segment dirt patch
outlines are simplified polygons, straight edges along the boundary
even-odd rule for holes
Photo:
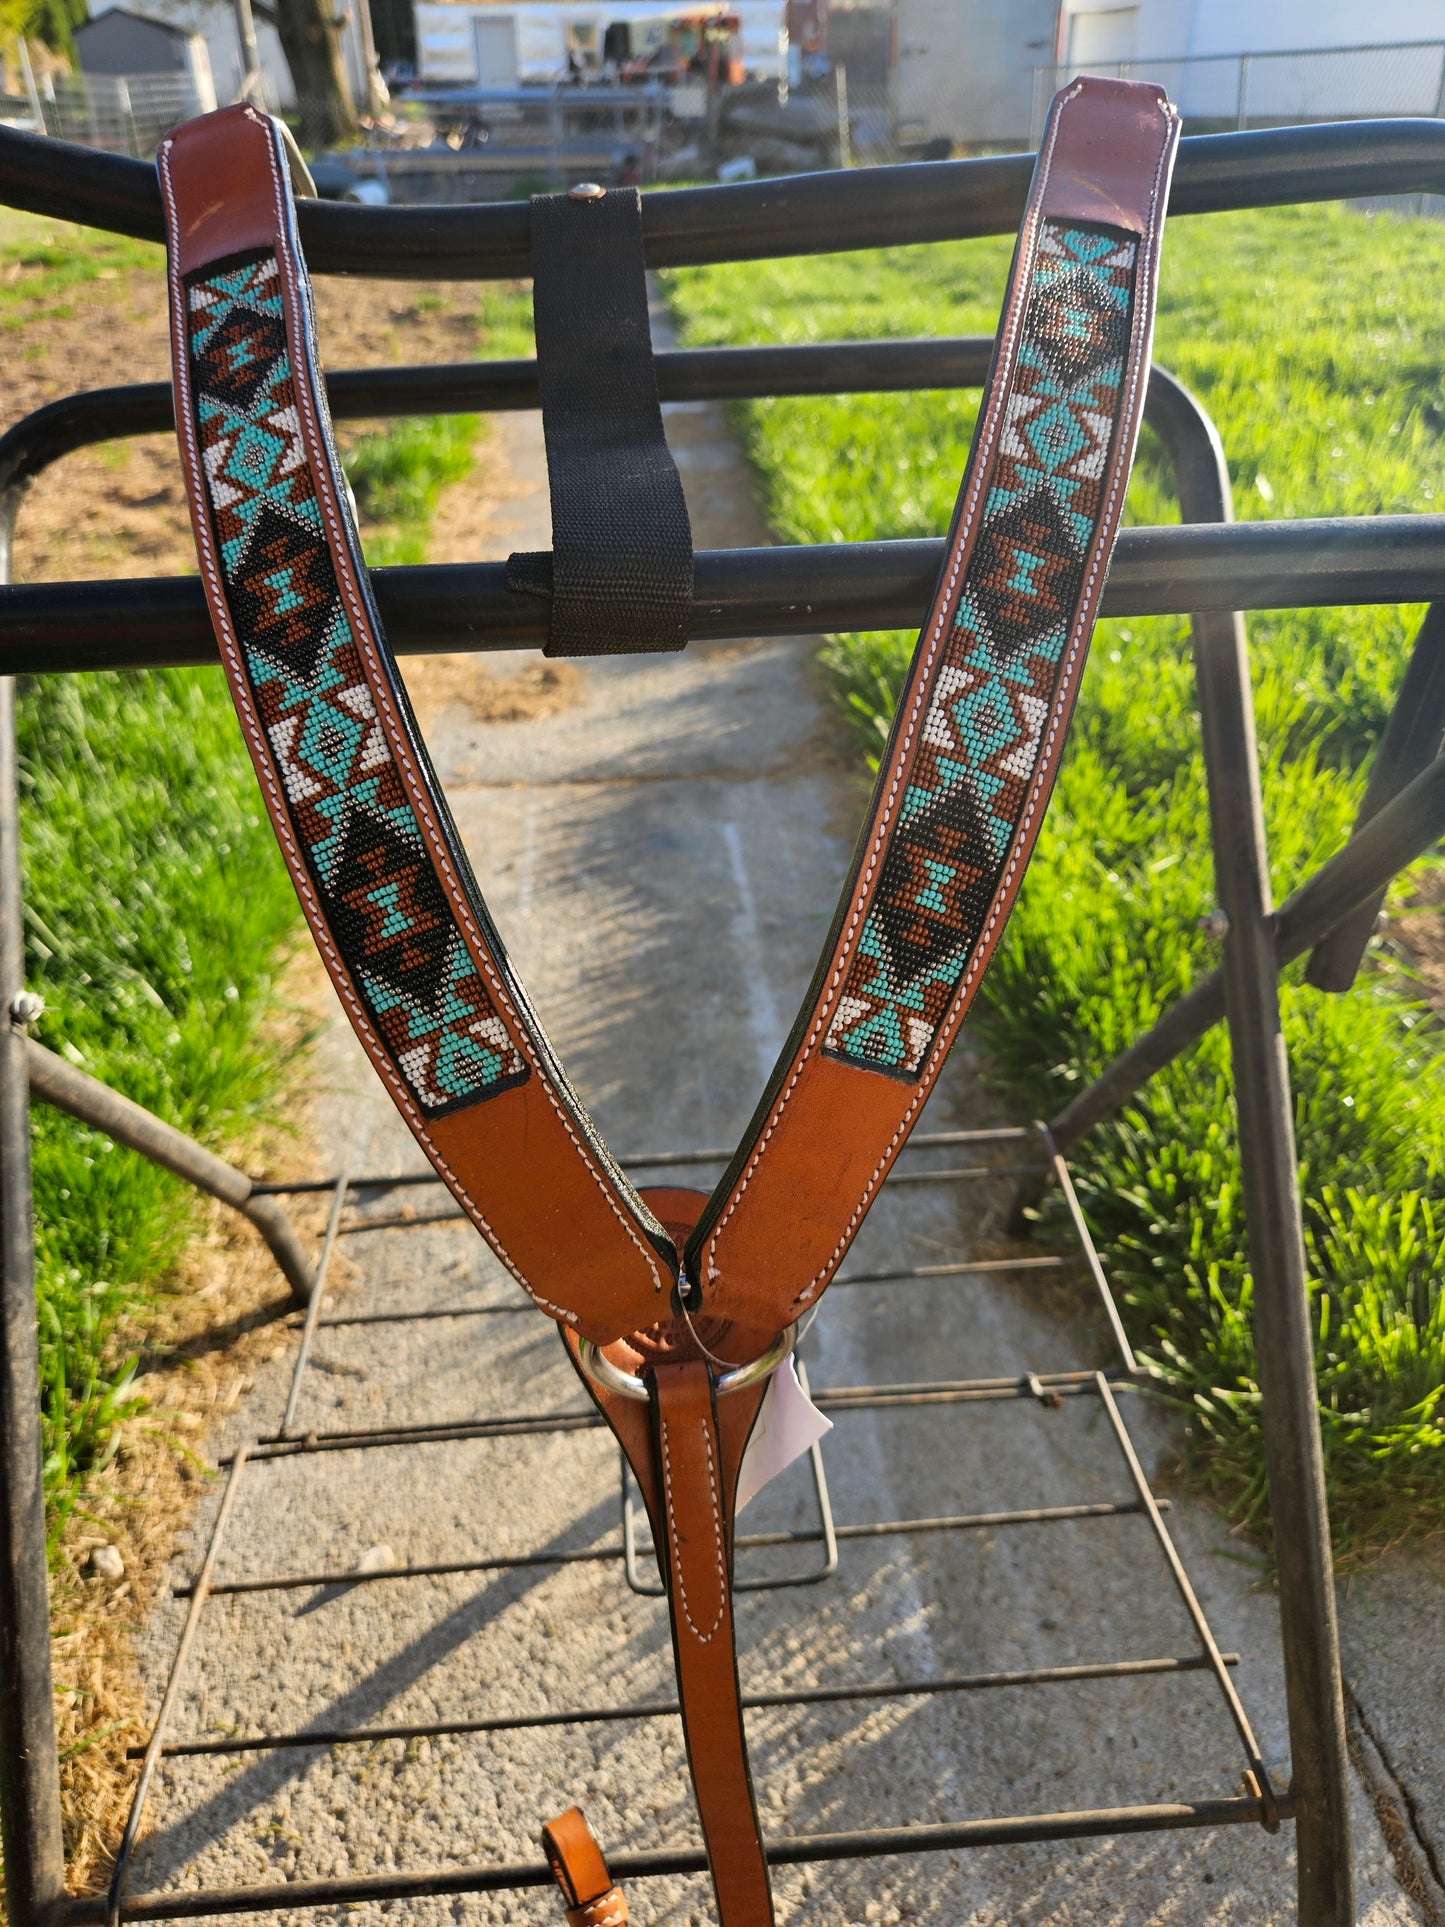
[[[414,658],[403,667],[407,689],[422,726],[427,731],[445,710],[458,704],[476,720],[486,722],[528,721],[558,713],[579,700],[583,681],[575,666],[565,661],[532,663],[516,675],[504,676],[489,674],[483,665],[466,655]]]
[[[1437,1011],[1445,1010],[1445,869],[1429,869],[1420,874],[1406,905],[1389,917],[1384,930],[1387,944],[1398,953],[1418,980],[1421,993]]]
[[[16,524],[15,581],[111,578],[195,572],[195,561],[173,437],[168,433],[78,451],[44,472],[26,497]],[[0,430],[43,404],[80,390],[169,379],[165,283],[160,272],[133,271],[78,288],[69,313],[20,334],[21,349],[6,348]],[[359,367],[397,362],[451,362],[477,359],[481,290],[474,284],[434,284],[424,290],[323,277],[316,284],[320,339],[328,367]],[[346,424],[337,433],[343,448],[363,424]]]

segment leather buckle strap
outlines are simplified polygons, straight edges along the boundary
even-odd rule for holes
[[[726,1927],[770,1927],[773,1919],[769,1879],[753,1793],[736,1664],[732,1583],[736,1497],[743,1458],[767,1389],[767,1379],[758,1375],[720,1399],[716,1375],[680,1318],[633,1335],[608,1362],[647,1384],[647,1403],[584,1370],[577,1336],[564,1330],[564,1343],[586,1391],[616,1436],[632,1469],[648,1516],[667,1597],[685,1743],[719,1914]],[[657,1188],[644,1196],[680,1247],[707,1196],[682,1188]]]
[[[627,1927],[629,1916],[626,1902],[621,1890],[612,1883],[604,1857],[580,1808],[573,1807],[546,1824],[542,1831],[542,1843],[554,1875],[564,1896],[567,1927]]]

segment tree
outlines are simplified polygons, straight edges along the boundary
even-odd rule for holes
[[[360,128],[341,43],[341,31],[348,16],[335,10],[332,0],[276,0],[275,8],[256,6],[257,15],[274,19],[296,91],[303,143],[320,147],[358,136]]]
[[[27,40],[43,42],[52,52],[74,58],[73,29],[87,19],[87,0],[0,0],[0,39],[7,41],[13,36],[23,35]]]

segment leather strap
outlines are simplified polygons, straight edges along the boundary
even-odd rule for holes
[[[621,1890],[612,1883],[605,1860],[582,1811],[574,1806],[545,1825],[541,1833],[544,1850],[564,1898],[567,1927],[627,1927],[629,1916],[626,1902]]]
[[[830,1280],[923,1106],[1000,935],[1034,845],[1056,770],[1120,518],[1147,375],[1159,238],[1179,125],[1159,89],[1085,78],[1055,99],[1014,261],[991,373],[934,603],[915,654],[858,852],[807,1002],[738,1156],[715,1193],[634,1192],[611,1163],[552,1056],[478,896],[378,624],[327,423],[281,139],[263,115],[234,107],[178,130],[158,155],[168,222],[178,431],[202,571],[224,663],[272,819],[317,941],[357,1032],[422,1146],[514,1275],[561,1325],[569,1354],[631,1463],[649,1513],[668,1596],[688,1753],[723,1927],[771,1927],[771,1899],[748,1767],[734,1651],[731,1588],[737,1474],[766,1386],[718,1397],[709,1359],[754,1359]],[[582,1373],[579,1336],[647,1385],[646,1402],[625,1399]],[[671,1317],[668,1294],[685,1244],[691,1317]],[[582,1889],[607,1876],[600,1859],[570,1890],[591,1927]],[[555,1822],[570,1845],[553,1865],[577,1863],[577,1831]]]
[[[601,1343],[650,1322],[667,1306],[677,1260],[671,1242],[613,1163],[569,1086],[485,911],[381,630],[332,438],[316,356],[309,285],[296,239],[291,178],[278,125],[246,105],[190,122],[162,143],[157,160],[167,216],[177,428],[202,576],[229,683],[271,819],[320,952],[358,1036],[422,1148],[507,1268],[548,1314]]]
[[[762,1338],[796,1320],[832,1278],[923,1108],[1000,937],[1032,852],[1057,769],[1119,523],[1142,410],[1153,324],[1157,259],[1179,116],[1156,87],[1090,78],[1076,81],[1055,98],[1017,245],[990,375],[937,589],[900,701],[869,814],[811,991],[752,1123],[686,1249],[692,1303]]]
[[[620,1441],[642,1492],[667,1593],[685,1742],[720,1918],[727,1927],[771,1927],[773,1916],[767,1868],[757,1818],[740,1700],[732,1610],[733,1531],[738,1480],[744,1453],[766,1391],[765,1381],[718,1398],[711,1370],[686,1324],[671,1321],[607,1349],[608,1359],[625,1371],[645,1373],[651,1394],[647,1405],[625,1398],[595,1382],[581,1367],[576,1340],[569,1331],[563,1337],[585,1388]],[[643,1194],[681,1246],[706,1199],[703,1193],[670,1188]],[[704,1327],[704,1343],[718,1333]]]

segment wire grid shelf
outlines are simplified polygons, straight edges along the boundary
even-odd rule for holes
[[[917,1133],[909,1152],[963,1154],[942,1167],[909,1156],[887,1181],[894,1187],[948,1186],[1034,1175],[1058,1184],[1072,1234],[1073,1251],[844,1271],[834,1291],[888,1292],[939,1280],[1085,1272],[1110,1335],[1110,1364],[999,1377],[817,1386],[813,1401],[827,1415],[1029,1402],[1054,1410],[1070,1399],[1096,1401],[1126,1474],[1129,1498],[935,1516],[835,1521],[822,1447],[812,1447],[807,1470],[816,1522],[800,1528],[737,1535],[738,1591],[824,1586],[846,1571],[847,1547],[855,1543],[1139,1515],[1193,1629],[1191,1650],[1049,1666],[789,1687],[744,1668],[743,1706],[750,1710],[951,1696],[1146,1676],[1211,1675],[1244,1756],[1240,1790],[1166,1802],[769,1839],[769,1862],[781,1865],[1240,1823],[1276,1830],[1293,1812],[1290,1797],[1274,1785],[1232,1676],[1240,1655],[1221,1651],[1170,1535],[1121,1411],[1120,1397],[1150,1377],[1133,1353],[1064,1161],[1044,1126]],[[222,1458],[228,1479],[195,1577],[176,1590],[189,1604],[158,1713],[146,1745],[130,1750],[141,1766],[107,1902],[70,1902],[73,1920],[137,1921],[519,1889],[552,1883],[544,1860],[288,1880],[264,1886],[127,1894],[132,1861],[162,1760],[370,1746],[405,1741],[676,1719],[680,1706],[672,1696],[579,1706],[546,1704],[546,1681],[533,1681],[540,1708],[527,1713],[205,1735],[172,1733],[172,1723],[206,1603],[222,1597],[510,1572],[580,1563],[616,1568],[619,1585],[645,1595],[661,1594],[625,1461],[619,1478],[619,1534],[599,1546],[387,1565],[377,1570],[282,1571],[218,1580],[218,1564],[240,1484],[276,1460],[494,1439],[600,1431],[603,1421],[581,1403],[548,1413],[517,1410],[456,1422],[323,1430],[298,1425],[297,1414],[317,1332],[342,1327],[385,1333],[399,1325],[426,1322],[453,1325],[535,1314],[525,1301],[327,1310],[327,1273],[341,1238],[464,1221],[456,1208],[396,1210],[391,1199],[440,1182],[433,1172],[368,1173],[347,1169],[331,1179],[263,1187],[276,1194],[330,1191],[330,1203],[318,1279],[299,1337],[284,1418],[276,1431]],[[666,1847],[608,1856],[619,1880],[703,1871],[699,1848]],[[631,1173],[671,1172],[726,1163],[727,1151],[703,1149],[628,1157]],[[779,1575],[755,1570],[759,1552],[806,1548],[811,1563]],[[826,1447],[829,1459],[848,1451],[846,1427],[838,1427]]]

